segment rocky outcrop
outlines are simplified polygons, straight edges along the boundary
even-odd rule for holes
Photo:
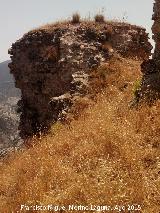
[[[92,88],[90,88],[91,75],[94,69],[95,70],[102,64],[109,60],[115,52],[127,57],[137,57],[146,59],[150,56],[151,46],[148,40],[148,35],[143,28],[122,23],[105,23],[83,22],[78,24],[64,23],[57,25],[50,25],[30,32],[24,35],[21,39],[14,43],[9,51],[12,61],[9,66],[12,74],[13,74],[16,81],[16,87],[21,89],[22,97],[18,104],[21,115],[21,119],[19,127],[23,139],[42,131],[48,130],[53,123],[59,119],[64,119],[67,112],[77,98],[87,96],[89,97],[92,92]]]
[[[155,48],[154,53],[152,59],[146,60],[142,63],[142,69],[143,77],[141,86],[140,91],[140,96],[149,98],[149,100],[153,100],[159,98],[160,98],[160,0],[155,0],[154,6],[153,9],[153,14],[152,18],[154,22],[152,27],[153,37],[153,38],[155,42]]]

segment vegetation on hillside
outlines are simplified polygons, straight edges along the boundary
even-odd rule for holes
[[[105,18],[104,15],[100,14],[96,14],[94,18],[95,19],[95,23],[96,22],[104,23],[105,22]]]
[[[112,61],[107,72],[103,71],[102,75],[106,83],[105,88],[97,95],[95,104],[92,103],[77,119],[72,121],[70,125],[66,125],[56,124],[50,134],[39,139],[34,139],[34,146],[10,156],[1,164],[0,170],[1,174],[0,185],[1,196],[0,197],[0,212],[15,212],[20,211],[20,205],[25,204],[30,206],[35,204],[46,205],[50,204],[57,205],[92,205],[140,205],[142,213],[158,213],[160,209],[160,181],[159,177],[160,155],[160,145],[159,141],[160,133],[160,117],[159,112],[160,102],[158,101],[149,107],[144,104],[137,109],[129,109],[129,103],[132,98],[135,81],[139,78],[141,61],[118,58]]]
[[[70,21],[74,24],[80,23],[80,18],[81,18],[79,13],[74,13],[72,16],[72,21]]]

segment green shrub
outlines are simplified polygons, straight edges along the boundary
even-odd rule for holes
[[[134,84],[133,89],[133,94],[136,99],[138,97],[141,85],[141,79],[137,79]]]
[[[61,128],[62,130],[63,124],[59,121],[57,121],[57,122],[53,124],[50,132],[52,134],[56,134]]]

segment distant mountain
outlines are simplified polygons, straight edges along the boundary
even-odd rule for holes
[[[20,93],[19,89],[15,88],[14,84],[14,80],[12,75],[11,75],[8,67],[8,63],[10,62],[9,60],[1,63],[0,64],[0,101],[1,101],[9,97],[19,97],[20,95]]]
[[[15,88],[13,76],[10,73],[8,66],[9,61],[5,61],[5,62],[0,63],[0,155],[4,154],[9,149],[12,147],[16,146],[19,140],[18,131],[19,116],[16,112],[16,107],[17,103],[20,98],[20,90],[16,88]]]
[[[1,63],[0,64],[0,84],[2,80],[2,82],[9,81],[13,81],[13,78],[9,71],[8,64],[10,61],[8,60],[9,61],[5,61]]]

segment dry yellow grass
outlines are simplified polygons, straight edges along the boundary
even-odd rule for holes
[[[34,147],[12,155],[1,164],[0,173],[1,171],[0,186],[1,195],[0,200],[0,212],[4,213],[15,212],[20,212],[20,205],[23,204],[33,205],[38,204],[45,205],[49,204],[66,206],[71,204],[80,205],[128,205],[137,204],[141,205],[141,211],[134,211],[132,212],[155,213],[160,213],[160,159],[159,161],[160,147],[159,141],[160,135],[160,117],[159,113],[160,105],[160,101],[150,107],[142,106],[138,109],[129,109],[128,104],[132,97],[132,90],[135,80],[139,77],[140,71],[140,62],[135,60],[120,59],[108,65],[113,72],[106,74],[106,88],[102,93],[98,95],[95,105],[91,105],[81,115],[77,120],[72,121],[71,125],[64,125],[58,124],[53,127],[55,134],[52,133],[38,141]],[[31,210],[21,212],[32,212]],[[84,212],[92,212],[90,211],[81,211]],[[129,212],[126,208],[125,212]]]

